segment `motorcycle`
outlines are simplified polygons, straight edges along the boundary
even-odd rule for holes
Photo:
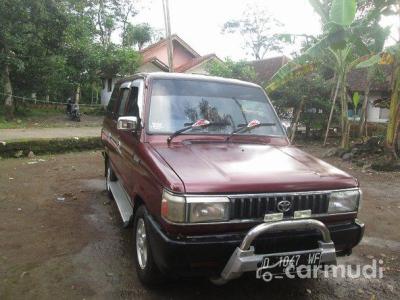
[[[75,103],[74,103],[70,100],[68,100],[66,112],[69,119],[73,121],[80,122],[80,116],[79,105]]]

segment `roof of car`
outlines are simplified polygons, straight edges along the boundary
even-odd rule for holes
[[[193,80],[212,81],[224,83],[237,84],[250,86],[259,87],[258,85],[253,83],[239,80],[235,79],[219,77],[206,75],[196,74],[175,73],[163,72],[153,72],[151,73],[138,73],[128,77],[123,78],[118,82],[124,82],[135,79],[139,77],[157,79],[182,79]]]

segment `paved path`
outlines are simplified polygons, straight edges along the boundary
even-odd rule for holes
[[[67,128],[37,128],[15,129],[0,129],[0,142],[4,141],[17,140],[35,139],[46,138],[60,138],[83,137],[91,137],[100,136],[101,127],[69,127]]]

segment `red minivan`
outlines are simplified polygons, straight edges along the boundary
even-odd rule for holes
[[[254,272],[255,276],[262,277],[296,273],[302,267],[317,269],[336,264],[336,255],[349,255],[362,238],[365,226],[356,218],[362,195],[357,180],[346,173],[292,146],[287,138],[285,130],[264,90],[259,86],[249,82],[208,76],[168,73],[137,74],[121,80],[115,86],[108,105],[101,136],[104,147],[106,186],[110,196],[114,198],[125,226],[133,225],[135,264],[140,281],[149,285],[161,282],[165,277],[194,276],[208,276],[215,284],[222,284],[247,272]]]

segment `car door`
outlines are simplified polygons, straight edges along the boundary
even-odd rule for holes
[[[124,158],[122,157],[121,146],[121,136],[123,132],[118,130],[117,127],[118,118],[125,115],[126,109],[127,104],[129,99],[130,88],[131,82],[126,82],[120,85],[118,99],[114,116],[114,124],[116,124],[112,127],[111,136],[111,142],[115,148],[114,155],[112,158],[112,161],[114,165],[114,170],[119,178],[124,179],[124,175],[126,171],[124,167]],[[122,180],[123,183],[126,180]]]
[[[116,84],[112,93],[107,107],[102,130],[102,139],[105,145],[107,153],[109,157],[112,167],[115,171],[115,162],[118,157],[118,153],[117,134],[116,130],[117,124],[117,116],[116,112],[119,99],[120,91],[120,84]]]
[[[130,195],[134,194],[135,186],[139,177],[140,167],[140,155],[138,149],[140,147],[141,139],[140,141],[143,115],[143,93],[144,83],[142,79],[132,81],[130,89],[129,100],[126,107],[125,116],[133,116],[137,118],[138,122],[137,131],[130,132],[128,131],[120,131],[120,154],[124,163],[124,172],[122,175],[125,182],[129,182],[127,189]]]

